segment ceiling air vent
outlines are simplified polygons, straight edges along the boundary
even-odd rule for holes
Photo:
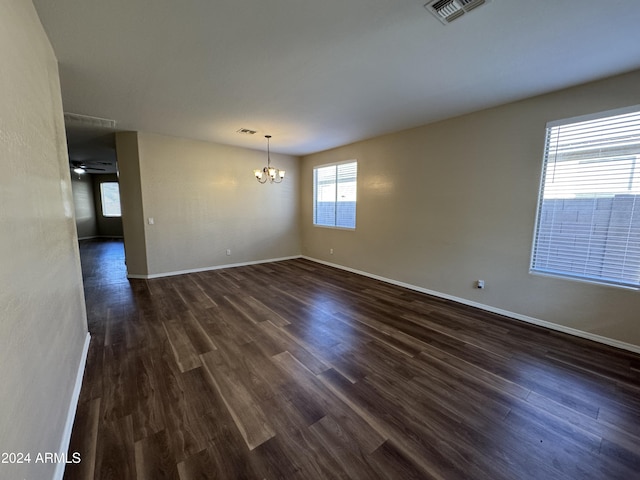
[[[241,128],[237,130],[237,133],[251,135],[253,135],[258,132],[257,131],[245,128]]]
[[[460,17],[465,13],[470,11],[479,6],[489,2],[491,0],[434,0],[424,5],[424,7],[444,24],[447,24]]]
[[[75,126],[100,127],[114,129],[116,125],[116,121],[114,120],[84,115],[73,113],[65,112],[64,115],[65,124],[71,124]]]

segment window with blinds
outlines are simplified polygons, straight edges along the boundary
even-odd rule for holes
[[[596,282],[636,288],[640,287],[640,105],[631,108],[549,123],[547,127],[544,160],[530,271],[581,279]]]
[[[121,217],[120,195],[119,190],[119,184],[116,182],[101,182],[100,186],[102,213],[103,217]]]
[[[318,167],[314,168],[313,175],[314,198],[313,207],[313,219],[314,225],[329,227],[335,227],[355,229],[356,219],[357,161],[348,162]]]

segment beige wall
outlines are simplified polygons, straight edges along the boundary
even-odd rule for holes
[[[135,271],[129,267],[129,274],[160,275],[175,272],[299,255],[299,213],[298,158],[272,154],[273,164],[288,171],[284,183],[260,185],[253,175],[253,170],[266,165],[266,152],[139,132],[137,136],[147,268],[146,272]],[[120,173],[121,185],[126,182],[127,171],[121,168]],[[155,219],[153,226],[148,223],[148,217]],[[129,234],[125,227],[125,243]],[[226,254],[227,249],[231,249],[231,256]]]
[[[116,136],[116,147],[118,163],[122,218],[124,241],[127,269],[129,275],[147,276],[148,271],[146,253],[146,245],[141,186],[138,141],[137,132],[118,132]]]
[[[73,198],[77,232],[78,238],[90,238],[98,235],[96,212],[94,200],[93,182],[91,175],[85,174],[80,175],[71,173]]]
[[[31,2],[20,0],[7,0],[0,3],[0,151],[3,171],[0,177],[0,397],[0,452],[59,452],[87,332],[73,204],[64,129],[57,62]],[[47,479],[53,477],[57,465],[36,463],[33,456],[30,464],[0,464],[0,479]]]
[[[94,175],[88,174],[79,175],[71,173],[74,206],[77,231],[79,239],[97,237],[123,237],[123,232],[122,217],[104,217],[102,214],[100,184],[104,182],[118,182],[118,178],[116,174],[98,174]]]
[[[302,250],[304,255],[480,304],[626,343],[640,346],[640,293],[633,291],[528,274],[544,143],[546,122],[640,103],[640,71],[629,74],[495,108],[308,156],[303,159],[301,174],[302,208]],[[312,170],[313,166],[356,158],[359,163],[357,229],[351,232],[312,226]],[[474,279],[486,280],[486,290],[473,289]]]

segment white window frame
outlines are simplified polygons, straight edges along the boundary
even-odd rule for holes
[[[313,171],[313,225],[317,227],[347,230],[355,230],[356,226],[357,212],[357,194],[358,162],[354,159],[350,160],[314,166]],[[338,209],[339,199],[338,201],[340,179],[338,177],[338,169],[342,166],[351,165],[355,165],[355,183],[353,192],[347,192],[352,196],[354,204],[353,221],[353,226],[337,225],[338,221]],[[317,206],[318,204],[318,181],[317,176],[319,170],[331,168],[332,167],[336,169],[335,191],[333,200],[334,206],[334,215],[333,222],[329,223],[319,223]]]
[[[550,122],[546,126],[546,139],[530,262],[530,273],[625,288],[640,289],[640,168],[640,105]],[[574,208],[577,213],[573,219]]]

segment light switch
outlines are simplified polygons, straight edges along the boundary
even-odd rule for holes
[[[153,217],[149,217],[148,220],[148,224],[150,225],[154,225],[154,219]]]

